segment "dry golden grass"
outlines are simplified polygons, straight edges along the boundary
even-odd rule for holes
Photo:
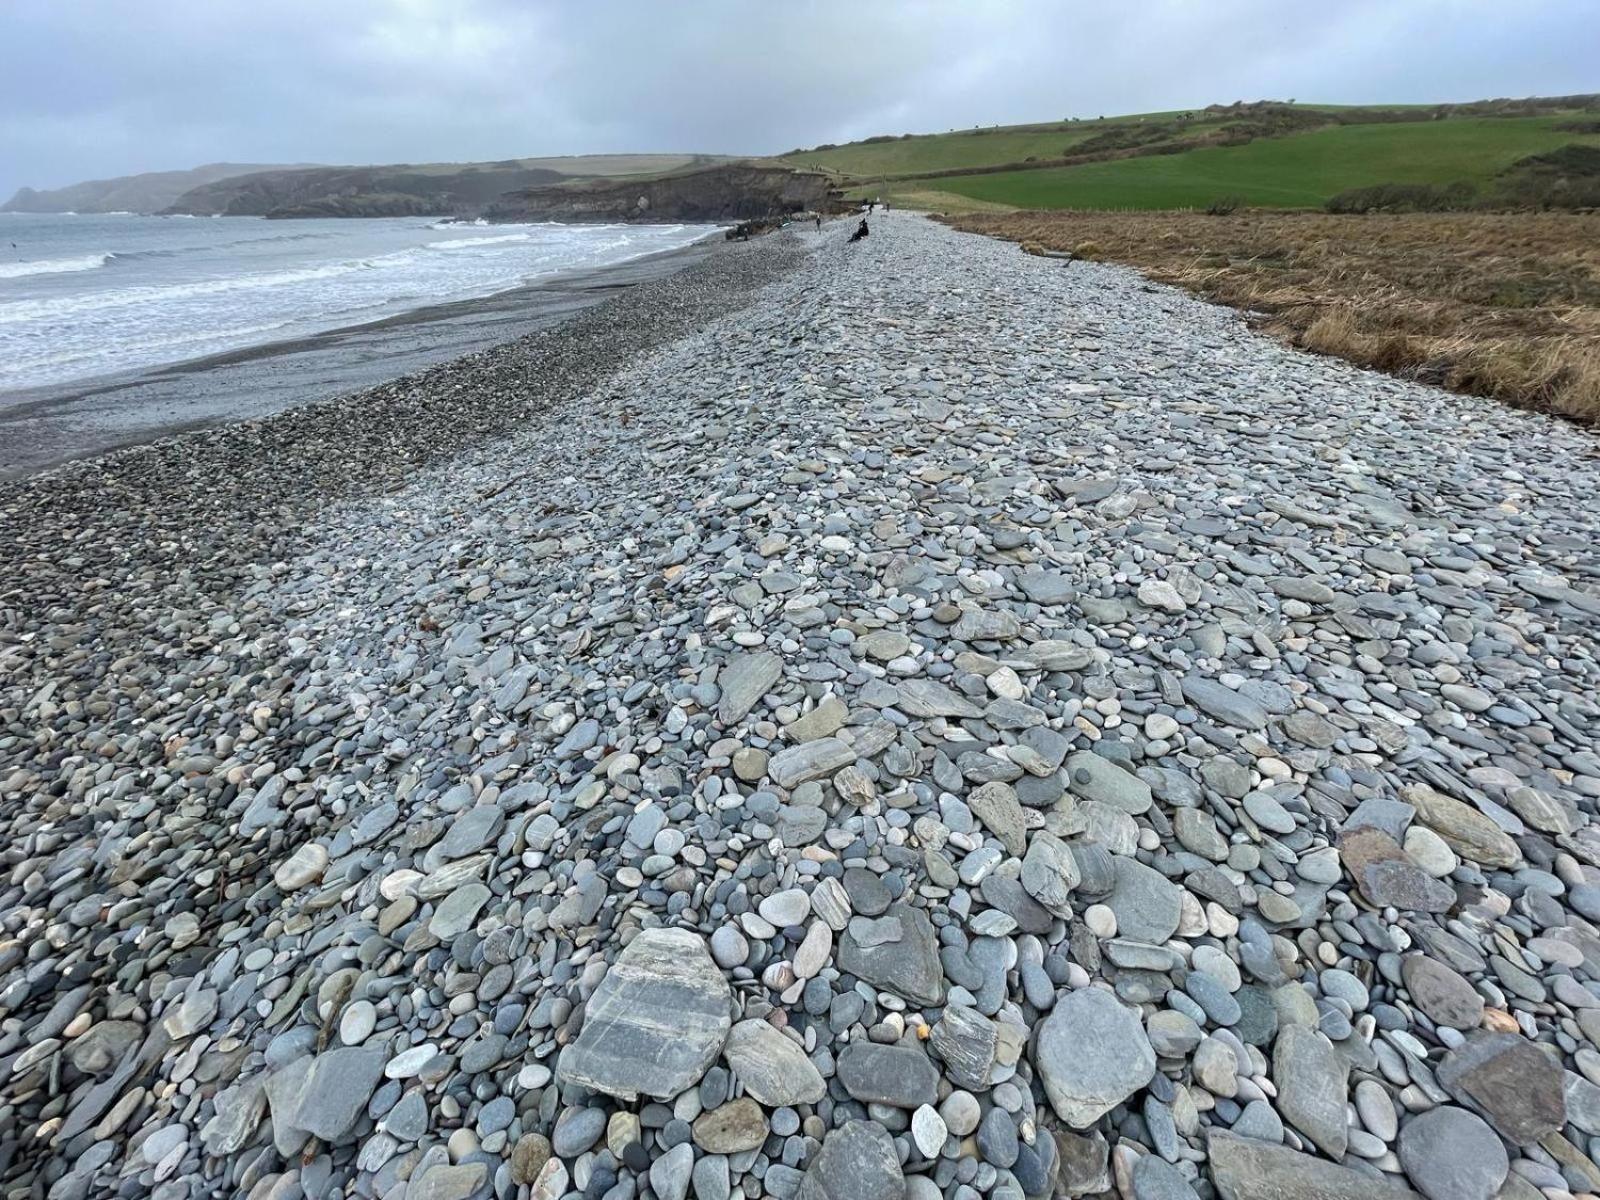
[[[1424,382],[1590,422],[1600,421],[1600,214],[1448,214],[1337,216],[1314,213],[1250,212],[1220,218],[1196,213],[1081,213],[952,214],[954,226],[1028,244],[1034,252],[1093,248],[1088,257],[1135,266],[1152,278],[1250,312],[1262,327],[1300,346]]]

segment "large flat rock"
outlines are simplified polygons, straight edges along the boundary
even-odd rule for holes
[[[945,982],[936,939],[931,923],[923,910],[898,902],[876,921],[870,939],[853,919],[840,940],[836,956],[837,966],[874,986],[919,1004],[942,1005],[945,995]]]
[[[1222,1200],[1423,1200],[1418,1194],[1407,1187],[1272,1143],[1222,1132],[1212,1132],[1208,1140],[1212,1179]]]
[[[640,932],[611,967],[590,1000],[581,1034],[561,1055],[557,1072],[561,1080],[626,1100],[647,1096],[668,1100],[696,1083],[722,1050],[731,1026],[731,990],[699,935],[682,929],[657,929]]]
[[[1136,1010],[1130,1009],[1106,988],[1086,987],[1061,996],[1038,1031],[1034,1060],[1048,1097],[1058,1116],[1074,1129],[1084,1130],[1151,1081],[1157,1060]]]

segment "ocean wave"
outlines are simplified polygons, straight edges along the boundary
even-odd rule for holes
[[[469,220],[446,219],[432,223],[427,228],[435,230],[450,230],[465,227],[486,227],[490,222],[480,217]]]
[[[427,248],[437,250],[468,248],[499,243],[522,242],[531,240],[532,235],[526,233],[495,236],[453,239],[427,243]]]
[[[0,326],[24,323],[46,317],[56,319],[124,308],[177,303],[232,294],[304,284],[372,270],[380,270],[403,266],[417,254],[415,249],[365,259],[347,260],[305,268],[264,272],[177,284],[133,287],[70,296],[23,300],[0,304]]]
[[[103,253],[69,258],[6,263],[0,261],[0,278],[18,278],[35,275],[90,270],[107,265],[116,255]]]

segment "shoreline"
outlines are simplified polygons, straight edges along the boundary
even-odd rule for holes
[[[62,384],[0,392],[0,481],[23,479],[44,470],[178,434],[276,414],[322,400],[364,391],[551,327],[638,284],[666,278],[706,258],[720,243],[712,233],[693,242],[599,267],[559,272],[533,282],[478,297],[429,305],[369,321],[183,361]]]
[[[1487,1179],[1555,1179],[1544,1146],[1600,1131],[1600,1090],[1584,1080],[1600,987],[1600,761],[1589,733],[1600,720],[1600,465],[1574,427],[1285,348],[1221,309],[1117,267],[1060,265],[899,212],[852,245],[848,223],[732,244],[542,332],[355,395],[159,441],[0,486],[0,843],[10,848],[0,908],[0,1186],[47,1195],[641,1195],[1018,1200],[1105,1193],[1131,1175],[1141,1196],[1448,1197],[1462,1151],[1436,1151],[1431,1123],[1467,1125]]]

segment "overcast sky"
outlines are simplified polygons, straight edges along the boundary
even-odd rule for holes
[[[764,0],[42,0],[0,0],[0,191],[216,161],[353,163],[490,159],[537,154],[668,150],[758,154],[869,135],[1188,107],[1237,99],[1286,98],[1332,102],[1421,102],[1600,90],[1600,0],[807,0],[781,5]]]

